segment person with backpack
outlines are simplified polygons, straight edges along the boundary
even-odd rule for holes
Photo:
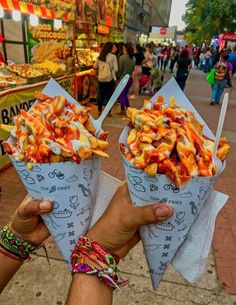
[[[211,100],[210,105],[220,104],[220,100],[224,90],[228,82],[228,80],[231,85],[232,79],[232,64],[228,62],[229,58],[229,55],[224,55],[222,59],[221,59],[215,64],[214,69],[215,67],[214,84],[212,85]]]
[[[130,78],[126,86],[120,95],[119,99],[121,107],[121,111],[118,113],[121,115],[125,115],[125,111],[130,105],[128,95],[129,90],[132,85],[133,81],[132,74],[135,68],[135,65],[136,61],[134,55],[134,49],[132,45],[133,44],[126,43],[123,47],[123,54],[119,59],[119,70],[117,74],[118,79],[121,80],[126,74],[130,74]]]
[[[98,106],[98,110],[99,114],[101,114],[103,106],[103,104],[107,104],[114,91],[115,87],[116,78],[116,74],[118,70],[118,66],[117,57],[112,52],[113,47],[113,43],[109,42],[105,43],[101,52],[99,56],[94,65],[94,69],[98,70],[98,75],[99,89],[97,102]]]

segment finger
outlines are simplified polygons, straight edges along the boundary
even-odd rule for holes
[[[173,208],[169,205],[165,204],[162,204],[158,205],[151,205],[143,207],[134,207],[134,214],[132,218],[134,223],[134,225],[140,226],[142,225],[155,223],[166,220],[167,219],[172,216],[173,212]]]
[[[53,207],[51,202],[47,200],[39,201],[41,200],[34,200],[30,199],[32,200],[25,200],[19,207],[18,212],[20,217],[24,219],[39,215],[49,213],[52,209]]]

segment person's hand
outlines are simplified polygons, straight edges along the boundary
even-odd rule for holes
[[[42,220],[40,215],[50,213],[53,207],[51,202],[44,200],[45,201],[37,200],[32,200],[28,195],[20,205],[16,211],[10,224],[10,230],[14,233],[20,238],[29,242],[37,246],[44,242],[50,235],[48,230]]]
[[[131,203],[126,182],[119,187],[110,204],[104,214],[90,230],[87,235],[91,240],[100,243],[110,252],[120,257],[124,257],[129,251],[133,247],[140,241],[140,238],[138,228],[143,225],[155,223],[165,220],[171,216],[173,212],[172,207],[166,204],[155,204],[143,207],[133,206]]]

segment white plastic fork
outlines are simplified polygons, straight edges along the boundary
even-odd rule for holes
[[[213,163],[215,167],[216,171],[218,171],[220,166],[221,162],[217,157],[217,152],[223,128],[225,117],[228,105],[229,99],[229,93],[225,93],[222,105],[218,124],[217,129],[216,135],[215,142],[213,150]]]
[[[116,101],[127,84],[130,77],[128,74],[126,74],[119,83],[112,95],[106,106],[103,111],[101,115],[98,119],[93,121],[93,124],[96,130],[96,135],[98,134],[101,129],[102,125],[103,122],[106,117]]]

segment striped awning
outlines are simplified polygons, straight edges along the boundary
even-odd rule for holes
[[[72,8],[70,12],[66,12],[62,10],[57,10],[55,11],[51,9],[46,8],[46,7],[34,5],[30,3],[27,3],[14,0],[0,0],[0,7],[1,7],[5,10],[9,11],[16,10],[20,11],[23,14],[34,14],[38,16],[39,17],[49,19],[60,19],[66,21],[70,21],[75,19],[75,8]]]

